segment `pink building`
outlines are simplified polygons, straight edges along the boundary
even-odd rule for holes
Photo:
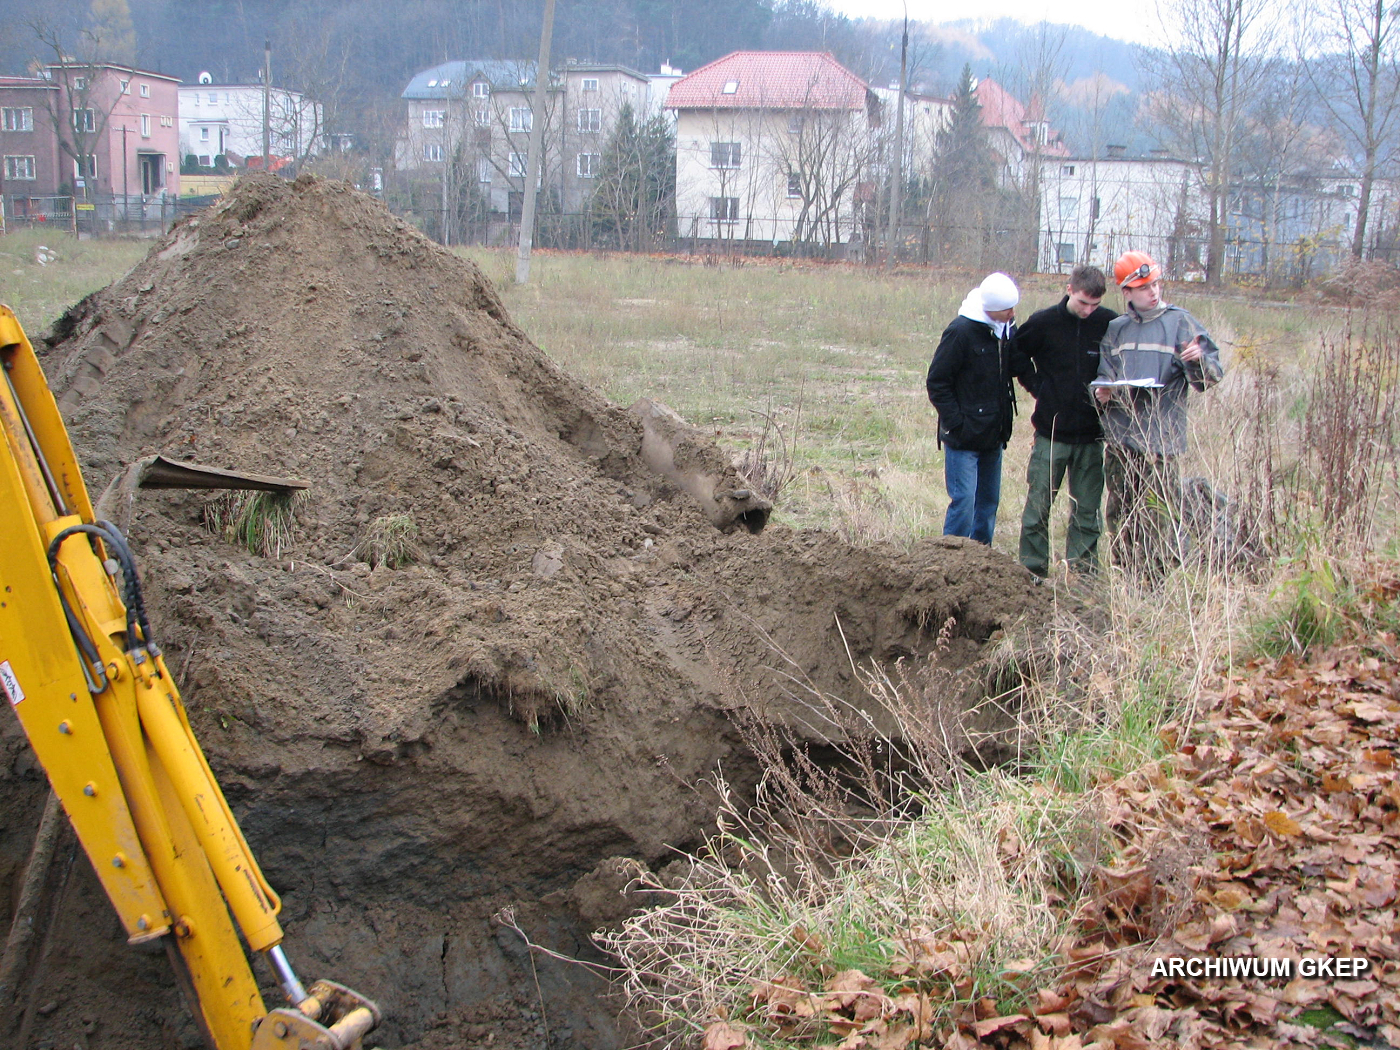
[[[100,202],[116,198],[134,208],[178,196],[179,165],[178,78],[152,72],[110,65],[46,65],[43,76],[59,88],[63,126],[58,132],[73,151],[63,153],[59,163],[59,192],[71,192],[77,197]]]
[[[59,150],[49,115],[59,97],[58,88],[51,81],[41,78],[0,76],[0,159],[0,193],[16,204],[6,213],[28,215],[33,200],[56,194],[60,179]]]

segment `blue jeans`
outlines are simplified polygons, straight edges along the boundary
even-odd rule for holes
[[[950,501],[945,518],[943,534],[968,537],[988,545],[992,542],[1000,493],[1002,449],[981,452],[958,450],[945,445],[945,482]]]

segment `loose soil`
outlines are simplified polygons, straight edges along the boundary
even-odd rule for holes
[[[699,462],[716,498],[704,503],[643,460],[643,409],[631,414],[563,372],[513,323],[482,273],[393,218],[379,203],[334,181],[245,178],[220,205],[176,227],[128,276],[72,308],[39,349],[95,495],[125,465],[149,454],[311,482],[287,537],[266,556],[251,554],[206,527],[221,497],[195,492],[141,492],[130,527],[158,633],[210,760],[271,882],[283,891],[288,953],[305,978],[332,977],[376,997],[385,1011],[380,1046],[605,1048],[631,1045],[599,974],[530,950],[499,913],[506,907],[531,939],[563,954],[605,964],[587,934],[626,909],[616,856],[661,868],[700,843],[708,828],[707,782],[718,773],[745,791],[759,774],[730,713],[801,723],[803,688],[862,703],[852,666],[934,655],[953,666],[975,665],[987,641],[1020,620],[1045,616],[1045,599],[1018,564],[961,539],[924,542],[909,551],[853,547],[831,535],[757,523],[752,499],[726,520],[714,507],[745,501],[745,482],[691,430],[670,465]],[[34,1046],[113,1048],[197,1045],[163,958],[129,950],[81,855],[41,970],[23,994]],[[0,797],[0,893],[18,881],[42,804],[43,779],[13,719],[5,722]],[[390,515],[411,520],[416,552],[410,564],[380,564],[366,537]]]

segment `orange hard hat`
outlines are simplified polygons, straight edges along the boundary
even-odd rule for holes
[[[1134,288],[1143,286],[1161,278],[1161,269],[1147,253],[1138,251],[1127,251],[1114,263],[1114,278],[1120,288]]]

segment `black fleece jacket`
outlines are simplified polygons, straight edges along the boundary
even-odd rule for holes
[[[1014,325],[1006,338],[999,338],[990,325],[959,315],[943,332],[926,378],[927,393],[939,416],[939,439],[946,447],[966,451],[990,451],[1006,446],[1011,434],[1015,402],[1011,370],[1012,346],[1015,336]]]
[[[1109,324],[1118,314],[1100,306],[1085,320],[1069,311],[1067,295],[1057,305],[1035,312],[1018,330],[1013,369],[1023,387],[1035,397],[1036,403],[1031,422],[1038,433],[1059,443],[1082,444],[1102,439],[1099,412],[1088,386],[1098,375],[1100,344]]]

